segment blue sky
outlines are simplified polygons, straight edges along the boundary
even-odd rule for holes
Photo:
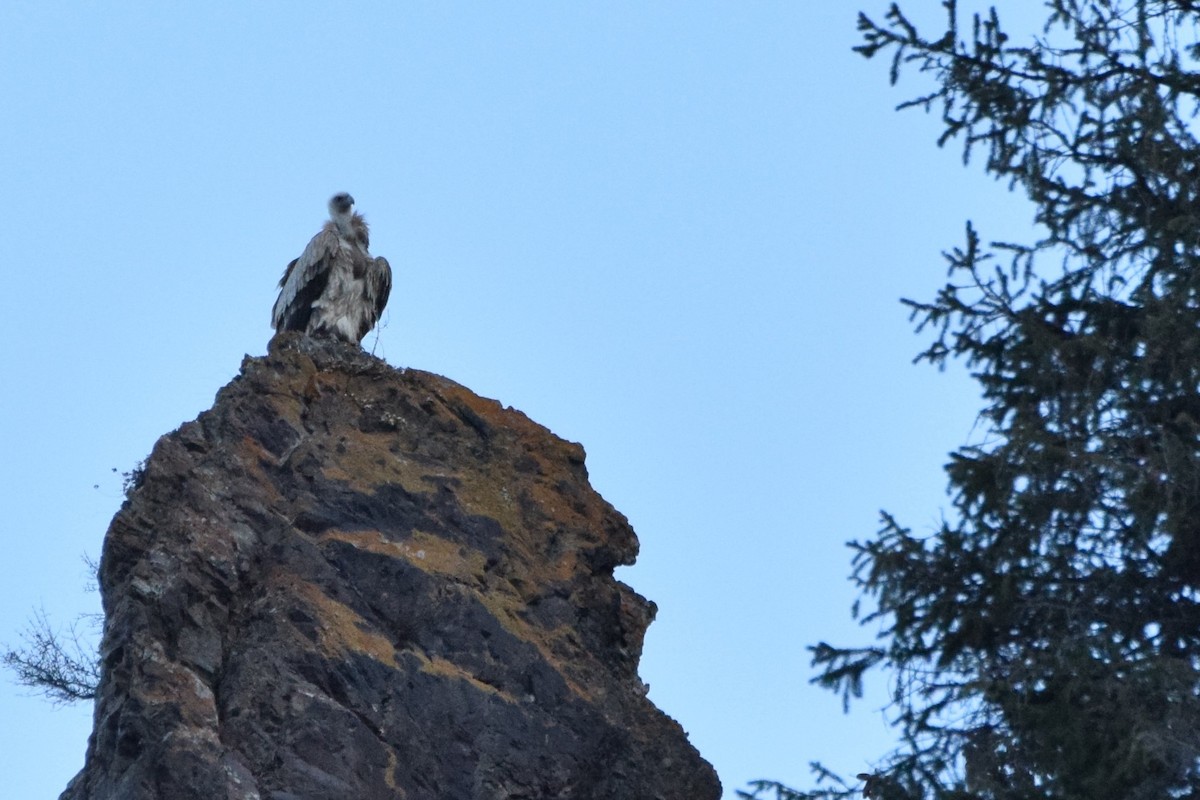
[[[631,520],[643,543],[639,563],[618,576],[659,605],[640,670],[657,705],[678,720],[732,791],[759,776],[805,785],[813,758],[853,775],[892,744],[881,718],[886,679],[847,717],[836,697],[809,686],[808,643],[865,643],[872,634],[851,623],[848,539],[870,537],[883,507],[917,530],[933,528],[946,503],[941,465],[973,432],[977,393],[964,372],[910,364],[921,345],[898,298],[931,296],[945,276],[940,251],[959,243],[968,218],[990,239],[1025,238],[1031,214],[1027,204],[935,144],[937,119],[892,109],[919,86],[887,87],[887,65],[852,54],[857,8],[882,15],[885,2],[326,3],[86,4],[10,0],[0,7],[0,173],[5,311],[0,317],[5,373],[0,399],[0,537],[0,641],[12,643],[38,606],[62,624],[99,606],[80,555],[98,556],[105,527],[121,501],[121,478],[161,436],[206,409],[246,355],[264,353],[276,280],[322,222],[330,194],[350,190],[372,225],[372,250],[392,261],[396,285],[381,331],[364,342],[392,364],[439,372],[585,445],[593,485]],[[0,686],[0,773],[12,798],[55,797],[82,764],[92,709],[56,709],[6,680]],[[936,22],[941,3],[914,0],[910,5]]]

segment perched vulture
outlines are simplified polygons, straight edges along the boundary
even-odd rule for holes
[[[369,255],[368,227],[363,217],[354,211],[354,200],[348,193],[338,193],[329,200],[330,220],[308,244],[300,256],[289,263],[280,282],[280,293],[272,311],[272,324],[277,332],[300,331],[308,335],[332,337],[358,344],[378,320],[387,302],[391,287],[391,270],[387,259]]]

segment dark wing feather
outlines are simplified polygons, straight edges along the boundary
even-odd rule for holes
[[[376,257],[369,278],[371,298],[374,304],[374,317],[376,321],[380,318],[389,298],[392,284],[392,273],[389,262],[384,257]]]
[[[300,257],[290,262],[280,281],[280,292],[272,312],[272,325],[277,331],[292,330],[305,331],[312,310],[312,305],[321,295],[328,281],[332,257],[339,249],[339,241],[336,229],[332,224],[327,224],[308,244]]]

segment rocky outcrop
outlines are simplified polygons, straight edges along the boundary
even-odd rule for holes
[[[655,606],[612,577],[614,566],[633,562],[638,543],[627,521],[589,486],[581,446],[560,439],[522,415],[429,372],[395,369],[353,347],[284,335],[263,358],[249,358],[209,411],[159,441],[107,534],[99,577],[107,621],[102,647],[103,672],[85,767],[62,795],[67,800],[266,800],[524,798],[719,798],[720,784],[680,727],[650,703],[636,672],[644,633]]]

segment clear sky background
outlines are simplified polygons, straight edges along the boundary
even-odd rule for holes
[[[585,444],[593,485],[631,520],[643,543],[639,563],[618,576],[660,606],[641,663],[652,701],[680,722],[732,792],[759,776],[807,786],[813,758],[852,776],[894,743],[881,718],[886,678],[846,717],[837,697],[810,686],[809,643],[867,644],[873,634],[850,621],[849,539],[873,536],[883,507],[917,530],[933,530],[943,509],[945,453],[972,438],[978,393],[964,372],[911,364],[926,339],[913,334],[899,297],[930,298],[946,277],[940,251],[961,242],[965,220],[974,219],[986,239],[1026,238],[1031,208],[948,149],[936,149],[937,118],[892,109],[921,85],[887,86],[887,64],[854,55],[856,10],[883,15],[885,0],[805,2],[239,3],[66,3],[7,0],[0,7],[0,238],[2,385],[0,389],[0,641],[13,644],[38,606],[61,625],[99,606],[81,555],[98,557],[105,528],[122,501],[121,474],[147,455],[156,439],[206,409],[246,355],[264,353],[278,275],[322,224],[329,195],[349,190],[372,225],[372,250],[392,261],[396,283],[381,331],[364,342],[392,364],[437,372],[522,411],[563,437]],[[82,765],[92,708],[55,708],[12,683],[0,676],[0,766],[6,798],[55,798]],[[937,25],[941,2],[909,0],[914,15]]]

